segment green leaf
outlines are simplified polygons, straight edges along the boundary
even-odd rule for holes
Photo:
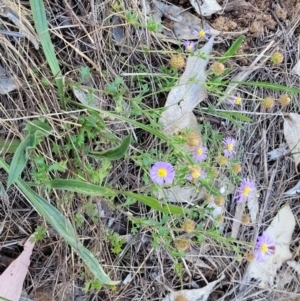
[[[251,120],[252,119],[240,113],[231,111],[227,111],[227,112],[215,110],[213,107],[208,107],[210,108],[202,108],[203,111],[208,113],[209,114],[220,116],[229,120],[237,126],[241,128],[242,126],[238,121],[233,118],[240,119],[241,121],[250,122]]]
[[[56,84],[58,88],[59,95],[62,103],[62,107],[65,109],[66,107],[64,95],[64,85],[62,75],[60,68],[59,63],[56,57],[55,50],[50,37],[45,8],[43,0],[30,0],[30,5],[36,30],[39,36],[44,53],[53,75],[55,78]]]
[[[237,38],[231,46],[219,60],[219,62],[223,63],[224,62],[231,58],[237,51],[243,42],[244,40],[244,36],[239,36],[241,37]]]
[[[52,129],[50,125],[47,123],[41,120],[34,120],[27,123],[25,128],[26,132],[30,134],[34,134],[39,131],[44,135],[46,136],[50,133]]]
[[[236,81],[232,81],[232,83],[235,83],[247,86],[259,87],[271,89],[288,93],[300,93],[300,89],[299,88],[295,88],[289,87],[282,85],[273,83],[265,82],[252,82]]]
[[[121,158],[124,155],[128,148],[130,144],[131,140],[131,136],[129,135],[126,137],[125,137],[120,146],[112,148],[108,150],[101,152],[88,152],[88,156],[89,155],[95,158],[104,158],[110,160],[117,160]]]
[[[28,160],[27,155],[26,149],[31,146],[32,139],[31,135],[27,135],[16,150],[13,157],[7,183],[7,188],[19,177],[26,165]]]
[[[112,197],[116,195],[116,193],[111,189],[110,188],[92,184],[90,183],[78,180],[66,179],[57,179],[46,182],[48,186],[54,189],[63,190],[80,193],[89,195],[98,196]]]
[[[0,296],[0,300],[7,301],[13,301],[11,300]]]
[[[29,152],[35,148],[39,143],[43,137],[48,136],[50,133],[51,127],[46,123],[38,120],[30,122],[26,125],[26,131],[28,132],[23,141],[19,145],[15,152],[12,160],[9,174],[7,184],[7,188],[14,183],[16,179],[20,176],[27,163],[29,156]]]
[[[48,202],[37,194],[21,179],[17,179],[16,183],[24,195],[37,212],[46,219],[59,234],[60,236],[64,238],[83,261],[85,265],[89,268],[93,275],[103,284],[111,285],[115,285],[119,283],[118,281],[112,281],[109,277],[104,271],[98,261],[90,251],[83,246],[69,220],[58,210]],[[9,173],[10,169],[9,167],[1,157],[0,160],[0,165],[5,171]]]
[[[236,112],[230,112],[229,110],[228,114],[229,113],[236,118],[246,122],[251,122],[251,118],[248,117],[240,113]]]
[[[135,199],[156,210],[164,213],[179,214],[183,214],[190,210],[183,209],[183,208],[179,206],[169,204],[165,204],[152,197],[125,191],[119,191],[119,193],[127,196],[131,198]]]

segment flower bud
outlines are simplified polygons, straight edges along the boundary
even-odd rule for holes
[[[274,98],[270,97],[267,97],[261,101],[261,104],[264,109],[270,109],[274,107],[275,103]]]
[[[183,55],[173,55],[171,58],[169,63],[172,68],[177,70],[182,69],[185,65],[185,59]]]
[[[201,142],[201,138],[199,134],[195,132],[192,132],[188,134],[186,138],[186,142],[189,146],[193,147],[197,147],[200,143]]]
[[[250,216],[245,214],[245,215],[242,216],[241,221],[244,225],[249,225],[251,221],[251,220]]]
[[[217,62],[216,62],[212,64],[211,69],[215,75],[219,76],[223,74],[225,70],[225,68],[224,64]]]
[[[284,57],[282,53],[277,51],[272,54],[270,59],[273,64],[278,65],[282,63],[284,59]]]
[[[284,94],[280,96],[279,101],[281,105],[281,106],[285,106],[289,105],[289,104],[291,100],[289,96],[287,95],[289,94]]]
[[[175,248],[182,251],[186,251],[190,246],[190,240],[183,238],[176,238],[174,244]]]
[[[240,173],[242,169],[240,164],[236,163],[235,162],[232,166],[232,171],[236,174]]]
[[[186,233],[190,233],[194,231],[195,229],[195,222],[193,220],[187,219],[186,219],[182,225],[182,230],[186,232]]]
[[[216,205],[221,207],[224,206],[225,202],[225,199],[221,196],[216,196],[214,202]]]

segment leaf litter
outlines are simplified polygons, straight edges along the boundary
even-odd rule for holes
[[[277,272],[281,267],[283,263],[292,258],[292,254],[290,250],[290,245],[292,240],[292,236],[295,228],[296,223],[294,215],[291,210],[289,205],[287,204],[282,207],[274,218],[269,226],[266,230],[266,233],[275,239],[275,254],[269,257],[266,262],[259,263],[254,260],[250,262],[247,270],[244,276],[244,281],[248,281],[252,278],[259,280],[260,287],[273,287],[275,283]]]

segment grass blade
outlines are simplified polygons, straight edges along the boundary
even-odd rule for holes
[[[271,89],[288,93],[300,93],[300,89],[299,88],[295,88],[289,87],[282,85],[273,83],[265,82],[252,82],[236,81],[232,81],[232,83],[237,83],[242,85],[249,86],[265,88]]]
[[[126,137],[125,137],[120,146],[112,148],[108,150],[101,152],[88,152],[88,156],[89,155],[95,158],[104,158],[110,160],[117,160],[121,158],[124,155],[128,148],[130,144],[131,140],[131,136],[129,135]]]
[[[14,183],[16,179],[20,176],[27,163],[29,155],[29,151],[34,149],[36,145],[40,142],[42,138],[50,134],[51,128],[48,124],[40,120],[34,120],[36,121],[29,122],[26,126],[26,130],[27,134],[24,139],[19,145],[15,152],[12,160],[9,174],[7,183],[7,187]]]
[[[78,180],[64,179],[56,179],[48,182],[47,183],[48,186],[54,189],[71,191],[74,192],[90,195],[99,196],[112,197],[116,195],[116,193],[111,189],[110,188],[92,184],[90,183]]]
[[[24,139],[20,144],[16,150],[15,152],[12,160],[7,182],[7,187],[8,189],[10,185],[14,183],[16,179],[20,176],[27,163],[28,157],[27,159],[26,150],[28,146],[29,148],[31,141],[31,135],[26,135]]]
[[[109,277],[104,271],[98,261],[90,251],[84,247],[78,239],[76,233],[69,220],[58,210],[44,199],[37,194],[22,180],[18,178],[16,181],[17,185],[22,192],[30,203],[40,215],[44,217],[52,226],[66,241],[73,249],[83,261],[93,274],[102,284],[113,285],[118,284],[118,281],[112,281]],[[0,157],[0,166],[9,173],[10,169],[4,160]]]
[[[152,208],[156,210],[164,213],[181,214],[187,212],[181,207],[173,205],[166,205],[160,202],[156,199],[152,197],[142,195],[130,192],[124,191],[113,190],[109,188],[100,186],[77,180],[59,179],[48,181],[47,185],[54,189],[65,190],[84,194],[91,195],[98,195],[103,196],[110,197],[114,196],[118,194],[122,194],[137,200]]]
[[[244,36],[239,36],[241,37],[237,38],[231,46],[219,60],[221,63],[225,62],[233,56],[237,51],[243,42],[244,40]]]
[[[131,192],[123,191],[118,192],[131,198],[135,199],[156,210],[164,213],[177,214],[182,214],[187,213],[188,210],[183,208],[179,206],[169,204],[165,204],[161,202],[160,202],[155,198],[138,194]]]
[[[30,0],[31,11],[33,16],[34,21],[36,30],[41,42],[42,47],[47,61],[49,65],[56,82],[63,109],[67,108],[66,107],[64,96],[64,87],[62,75],[58,61],[56,57],[55,51],[54,47],[50,38],[49,30],[47,21],[46,16],[45,8],[43,0]]]

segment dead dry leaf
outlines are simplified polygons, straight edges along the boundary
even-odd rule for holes
[[[30,242],[30,237],[25,243],[23,252],[19,256],[19,257],[12,262],[0,276],[0,296],[13,301],[19,301],[22,292],[24,280],[28,271],[28,268],[30,264],[30,258],[35,243]]]
[[[298,61],[294,67],[293,66],[292,73],[293,73],[299,76],[300,76],[300,60],[298,60]]]
[[[166,37],[174,39],[175,44],[179,41],[175,39],[181,39],[188,40],[197,39],[197,35],[195,35],[194,31],[198,31],[202,29],[209,30],[211,35],[219,35],[221,31],[218,31],[211,27],[208,23],[204,23],[204,29],[201,19],[181,7],[176,6],[171,4],[166,4],[159,1],[152,1],[151,3],[147,1],[146,9],[146,13],[153,17],[151,18],[157,22],[162,23],[163,27],[161,33]],[[167,22],[161,20],[163,17],[167,19]]]
[[[14,78],[10,76],[7,75],[4,68],[0,65],[0,94],[3,95],[4,95],[16,89],[17,88],[17,84]]]
[[[187,123],[186,118],[191,114],[193,109],[202,101],[207,97],[207,92],[204,85],[206,78],[206,70],[208,59],[199,58],[195,55],[202,53],[207,57],[212,50],[214,39],[212,36],[209,41],[202,48],[196,52],[194,56],[189,56],[187,61],[186,68],[175,87],[169,92],[165,106],[166,110],[161,114],[160,121],[163,125],[163,131],[167,134],[173,134],[185,128]]]
[[[259,263],[254,260],[250,263],[244,277],[244,281],[248,282],[247,281],[252,278],[260,280],[260,286],[262,287],[273,286],[277,272],[280,268],[284,262],[292,258],[292,254],[289,248],[296,223],[295,218],[291,210],[289,205],[285,205],[284,207],[280,209],[268,228],[267,227],[266,233],[275,239],[275,253],[273,256],[269,256],[266,262],[262,263]]]
[[[284,192],[284,195],[295,195],[300,193],[300,180],[295,186],[288,190],[289,191]]]
[[[248,207],[251,219],[251,222],[254,223],[256,222],[257,217],[259,209],[258,196],[258,195],[253,196],[255,197],[249,198],[248,197],[247,203],[247,207]]]
[[[197,267],[209,269],[213,269],[211,267],[202,260],[199,258],[201,254],[200,250],[198,249],[193,248],[189,248],[188,252],[187,250],[186,252],[185,259],[190,262],[193,263],[193,267]]]
[[[284,136],[288,146],[292,154],[292,156],[295,162],[296,166],[296,168],[300,161],[300,115],[295,113],[289,113],[287,117],[285,118],[284,123]]]
[[[295,261],[295,260],[291,261],[287,261],[287,264],[292,268],[300,275],[300,263]]]
[[[192,203],[202,198],[206,195],[206,191],[201,191],[198,193],[195,192],[195,187],[193,186],[186,186],[182,187],[177,185],[170,188],[160,190],[156,195],[159,200],[165,198],[168,202],[175,203]]]
[[[216,285],[223,279],[224,279],[224,275],[223,275],[217,280],[209,283],[209,284],[202,288],[198,289],[184,290],[176,292],[173,292],[166,296],[163,300],[164,301],[172,301],[179,300],[178,296],[182,296],[186,298],[181,300],[196,301],[206,301]]]
[[[210,16],[215,13],[222,10],[222,8],[218,3],[216,0],[201,0],[203,1],[195,0],[190,0],[191,5],[193,6],[195,10],[199,15],[206,16]]]
[[[284,144],[280,144],[278,148],[271,151],[267,153],[268,159],[269,160],[275,160],[288,154],[289,153],[289,149],[287,145],[288,144],[282,143]]]
[[[243,214],[245,207],[245,202],[241,202],[243,203],[239,203],[236,205],[236,209],[234,218],[232,226],[232,230],[231,237],[235,239],[238,237],[239,230],[241,225],[241,222]]]
[[[23,33],[26,38],[33,44],[35,49],[38,50],[39,48],[39,44],[36,33],[35,32],[29,20],[27,20],[26,15],[24,12],[25,10],[26,9],[17,5],[12,1],[3,0],[3,2],[0,8],[0,16],[3,16],[7,18],[13,22],[19,29],[20,33]]]

